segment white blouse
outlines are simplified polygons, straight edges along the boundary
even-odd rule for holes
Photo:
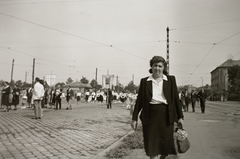
[[[160,104],[162,103],[167,104],[167,101],[163,93],[163,80],[167,81],[168,80],[166,76],[167,75],[163,75],[163,77],[158,83],[152,76],[152,75],[146,80],[148,81],[152,81],[152,91],[153,95],[151,100],[150,103],[153,104]]]

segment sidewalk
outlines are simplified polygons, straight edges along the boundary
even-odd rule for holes
[[[112,109],[106,109],[106,105],[100,105],[96,103],[87,103],[83,102],[77,105],[75,101],[72,101],[73,110],[66,110],[66,101],[63,101],[62,110],[44,109],[43,118],[40,120],[30,119],[35,116],[32,109],[20,109],[20,105],[18,111],[11,110],[8,112],[4,112],[0,108],[0,159],[91,159],[111,145],[120,138],[132,130],[129,123],[130,120],[129,111],[124,107],[119,104],[113,104]]]
[[[213,112],[208,111],[204,114],[200,114],[200,110],[198,105],[195,113],[189,112],[184,112],[185,119],[184,122],[184,129],[188,132],[188,136],[191,146],[189,150],[185,153],[177,156],[168,156],[167,159],[240,159],[240,137],[239,139],[240,126],[239,121],[240,117],[225,115],[217,114]],[[144,149],[135,149],[130,155],[125,157],[124,159],[146,159],[148,158],[145,154]],[[233,104],[235,105],[239,103],[230,102],[226,104]]]

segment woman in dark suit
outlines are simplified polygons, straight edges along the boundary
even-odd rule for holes
[[[14,105],[14,110],[17,110],[17,106],[19,103],[20,90],[17,85],[14,85],[13,93],[11,94],[13,94],[13,98],[12,105]]]
[[[143,128],[144,147],[145,149],[146,155],[150,157],[150,159],[157,159],[160,154],[160,159],[164,159],[170,154],[177,154],[174,144],[174,140],[173,136],[174,130],[174,122],[178,122],[183,124],[183,116],[182,107],[180,103],[177,89],[175,77],[167,75],[167,64],[164,58],[160,56],[154,56],[150,61],[150,68],[149,72],[153,74],[148,77],[142,78],[140,84],[139,90],[136,102],[133,113],[131,126],[136,131],[139,112],[141,111],[140,118],[142,122]]]
[[[2,105],[5,106],[5,111],[4,109],[5,112],[9,111],[11,104],[9,100],[9,94],[11,93],[11,89],[8,82],[7,83],[5,80],[4,85],[2,92]]]

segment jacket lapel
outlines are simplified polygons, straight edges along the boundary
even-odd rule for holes
[[[146,84],[148,89],[150,93],[149,93],[152,97],[152,81],[146,81]]]
[[[169,77],[167,81],[165,80],[163,80],[163,93],[168,103],[169,103],[170,97],[170,86],[169,88],[170,84],[169,86],[170,81],[169,83]]]

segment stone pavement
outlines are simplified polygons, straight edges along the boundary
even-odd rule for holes
[[[40,120],[31,119],[33,116],[33,110],[27,108],[25,109],[11,110],[8,112],[4,112],[0,108],[0,159],[7,159],[64,159],[90,159],[100,153],[115,142],[117,141],[123,136],[132,131],[130,125],[131,118],[128,110],[120,104],[113,104],[113,109],[106,109],[106,105],[100,105],[93,103],[86,104],[82,102],[80,105],[73,104],[73,110],[66,110],[66,104],[64,100],[62,110],[44,109],[44,117]]]

